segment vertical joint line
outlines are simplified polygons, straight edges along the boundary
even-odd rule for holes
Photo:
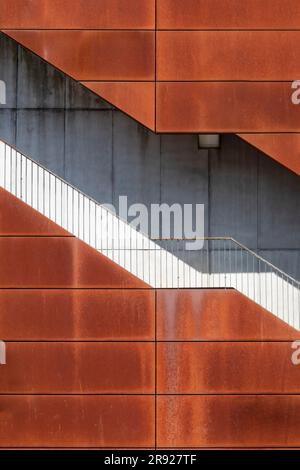
[[[207,200],[207,226],[208,224],[207,231],[207,236],[210,237],[212,236],[211,231],[211,150],[207,149],[207,179],[208,183]],[[207,269],[208,267],[208,273],[210,274],[212,262],[211,258],[212,254],[212,252],[211,254],[212,249],[210,245],[210,241],[208,239],[207,246],[207,254],[208,264]],[[219,150],[216,151],[220,151],[220,148]]]
[[[112,120],[111,121],[111,133],[112,131],[111,138],[111,203],[114,204],[115,202],[115,194],[114,167],[114,114],[115,110],[113,108],[111,111]]]
[[[67,81],[71,79],[68,78],[64,80],[64,129],[63,148],[63,176],[65,180],[66,178],[66,138],[67,118]]]
[[[256,232],[256,253],[259,254],[259,248],[260,228],[260,215],[259,198],[259,194],[260,174],[260,155],[258,151],[257,152],[257,160],[256,179],[256,186],[257,184],[256,191],[256,206],[257,210],[256,221],[257,225]]]
[[[14,132],[14,143],[17,148],[18,125],[18,112],[19,102],[18,98],[19,92],[19,71],[20,51],[20,47],[21,46],[17,45],[16,64],[16,108],[14,120],[15,127]]]
[[[155,0],[155,65],[155,71],[154,76],[155,74],[155,80],[154,84],[155,88],[154,105],[154,129],[156,133],[157,131],[157,0]]]
[[[155,429],[155,450],[157,450],[157,290],[155,287],[155,412],[154,421]]]

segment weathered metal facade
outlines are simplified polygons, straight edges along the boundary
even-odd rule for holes
[[[206,0],[198,1],[142,0],[134,1],[116,0],[112,2],[90,0],[85,2],[66,0],[60,2],[48,0],[25,2],[18,0],[3,0],[0,12],[0,26],[1,30],[151,129],[160,133],[239,133],[255,146],[258,134],[263,134],[257,146],[278,161],[299,174],[299,134],[300,126],[299,107],[292,103],[291,83],[296,80],[300,64],[300,54],[296,45],[300,38],[299,26],[300,20],[299,6],[297,0],[266,2],[247,0],[242,5],[236,0],[216,1]],[[292,140],[297,145],[289,145],[287,136],[283,139],[280,133],[293,133]]]
[[[1,338],[7,343],[7,364],[0,368],[0,447],[29,448],[65,447],[70,448],[101,448],[228,447],[300,447],[299,425],[300,421],[299,369],[291,363],[291,341],[300,338],[300,333],[233,290],[151,289],[104,257],[73,237],[11,195],[1,189],[0,210],[0,251],[1,259],[0,278],[0,322]]]
[[[1,189],[0,198],[0,336],[7,344],[7,364],[0,368],[0,448],[300,448],[300,369],[291,363],[291,341],[300,338],[300,334],[233,290],[153,290]],[[71,0],[2,0],[0,8],[0,30],[157,133],[235,133],[300,175],[299,156],[300,109],[291,103],[291,85],[300,67],[300,52],[292,48],[300,40],[300,8],[297,0],[280,1],[194,0],[88,0],[84,2]]]

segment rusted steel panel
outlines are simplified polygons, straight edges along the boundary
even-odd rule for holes
[[[177,31],[175,32],[159,32],[157,36],[157,79],[167,81],[216,81],[220,80],[239,81],[247,80],[256,81],[292,81],[298,77],[300,66],[300,50],[293,50],[293,44],[300,43],[300,31],[225,31]]]
[[[26,204],[0,187],[0,235],[31,235],[64,236],[72,236],[49,219],[43,216]]]
[[[17,343],[7,343],[6,355],[7,359],[5,367],[1,368],[0,381],[0,393],[12,394],[53,393],[59,394],[78,393],[120,393],[124,394],[128,393],[145,394],[154,393],[154,378],[155,374],[154,353],[154,343],[121,342],[89,343],[71,342],[67,343],[55,342],[25,342]]]
[[[154,130],[155,124],[155,82],[82,82],[82,84],[109,102],[150,129]]]
[[[2,237],[0,241],[0,257],[1,261],[0,274],[0,287],[31,288],[77,288],[98,287],[107,288],[111,287],[118,288],[144,288],[148,286],[128,272],[78,239],[70,237],[16,237]]]
[[[0,28],[19,29],[127,29],[153,29],[155,26],[155,0],[47,0],[1,0],[0,21]]]
[[[157,434],[158,446],[163,448],[172,447],[186,448],[191,447],[240,447],[245,448],[250,447],[300,447],[300,396],[293,395],[285,396],[264,396],[260,395],[254,396],[228,396],[158,396],[158,423]]]
[[[242,139],[259,149],[269,156],[296,173],[296,174],[300,175],[300,134],[238,134]]]
[[[206,133],[235,132],[239,133],[248,132],[300,132],[299,108],[291,103],[291,90],[290,83],[284,82],[202,82],[174,83],[166,82],[157,84],[157,132],[189,132]]]
[[[300,21],[300,6],[298,0],[232,0],[194,0],[159,0],[157,3],[158,29],[251,29],[299,29]]]
[[[89,80],[95,81],[100,80],[114,81],[118,80],[149,81],[154,80],[155,59],[154,55],[155,33],[138,31],[65,31],[45,30],[33,31],[9,30],[5,32],[11,37],[43,58],[65,73],[80,81]]]
[[[215,394],[236,393],[234,394],[293,393],[300,393],[300,367],[292,364],[292,342],[228,342],[190,343],[174,342],[172,343],[158,343],[157,353],[158,393]]]
[[[0,447],[111,447],[115,448],[128,447],[154,447],[154,399],[150,396],[54,396],[0,396]]]
[[[155,336],[154,328],[155,312],[155,295],[153,290],[118,289],[108,290],[13,290],[0,290],[0,336],[2,340],[104,340],[153,340]]]
[[[264,341],[269,340],[291,340],[300,338],[300,332],[296,330],[238,292],[234,290],[216,289],[162,289],[157,291],[157,335],[159,340],[182,340],[191,341],[195,340],[228,341],[239,340],[243,341],[252,340]]]

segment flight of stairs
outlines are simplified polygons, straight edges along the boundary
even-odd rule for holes
[[[153,289],[1,188],[0,198],[0,337],[5,343],[7,351],[7,365],[0,365],[0,448],[7,448],[221,448],[277,448],[300,447],[300,367],[292,363],[293,341],[300,338],[300,333],[233,289]]]
[[[204,239],[202,250],[187,251],[181,241],[155,241],[137,230],[105,207],[98,203],[4,142],[0,140],[0,186],[16,196],[75,236],[100,252],[126,270],[152,287],[161,288],[234,288],[293,327],[300,330],[300,283],[233,239]]]

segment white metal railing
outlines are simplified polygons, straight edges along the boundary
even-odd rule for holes
[[[152,240],[119,218],[106,207],[98,203],[11,146],[0,140],[0,186],[19,198],[35,209],[127,270],[150,285],[157,288],[234,288],[285,321],[295,328],[300,329],[300,283],[232,238],[203,238],[203,249],[195,251],[187,251],[183,240]]]

